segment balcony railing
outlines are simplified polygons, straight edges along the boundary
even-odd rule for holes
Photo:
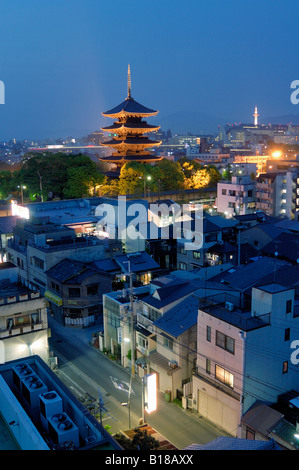
[[[21,325],[16,325],[8,329],[2,328],[0,328],[0,339],[4,339],[13,336],[15,336],[35,331],[45,329],[47,328],[47,323],[42,321],[38,321],[37,323],[29,323]]]
[[[232,389],[224,384],[223,384],[216,379],[210,376],[206,375],[205,375],[199,371],[197,367],[192,370],[193,376],[194,376],[205,382],[211,386],[230,396],[239,401],[240,399],[240,394],[236,392]]]
[[[225,294],[218,294],[207,299],[199,299],[199,309],[211,315],[237,327],[245,331],[248,331],[270,325],[270,313],[263,314],[258,316],[252,316],[249,308],[249,304],[242,305],[237,297]],[[233,309],[229,310],[225,303],[233,304]]]
[[[153,322],[143,315],[139,313],[137,315],[137,325],[139,325],[151,332],[154,332],[154,329]]]

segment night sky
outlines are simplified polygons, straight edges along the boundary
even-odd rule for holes
[[[20,139],[75,135],[80,136],[97,129],[104,123],[101,113],[117,105],[127,97],[127,65],[131,65],[133,98],[145,106],[160,110],[155,122],[166,126],[172,122],[171,116],[180,113],[176,132],[188,131],[188,127],[201,113],[214,119],[235,122],[253,122],[254,105],[258,106],[261,120],[271,117],[292,115],[299,116],[299,106],[290,102],[290,83],[299,78],[298,0],[207,0],[4,0],[0,0],[0,78],[5,84],[5,104],[0,106],[0,140],[12,138]]]

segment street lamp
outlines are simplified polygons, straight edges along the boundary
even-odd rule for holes
[[[146,198],[146,183],[147,179],[149,181],[151,180],[151,176],[149,174],[148,176],[144,175],[144,198]]]
[[[26,186],[22,184],[19,186],[17,187],[21,189],[21,202],[23,205],[23,189],[26,189]]]

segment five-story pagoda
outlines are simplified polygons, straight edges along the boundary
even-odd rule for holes
[[[155,146],[159,146],[162,141],[150,140],[146,134],[157,131],[161,126],[151,125],[141,119],[148,117],[156,116],[158,112],[148,108],[140,104],[131,97],[131,81],[130,66],[128,66],[128,92],[126,100],[111,110],[102,113],[102,115],[117,120],[110,126],[102,128],[103,131],[113,134],[113,139],[101,143],[104,146],[111,147],[113,151],[112,155],[107,157],[101,157],[102,161],[114,164],[121,168],[126,162],[135,161],[143,163],[154,163],[164,158],[151,154],[149,149]]]

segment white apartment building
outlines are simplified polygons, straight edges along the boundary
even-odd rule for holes
[[[216,204],[218,212],[223,214],[227,217],[232,217],[235,215],[243,215],[253,213],[255,210],[255,182],[251,179],[250,175],[240,175],[236,176],[232,176],[231,181],[219,181],[217,184],[217,197]]]
[[[18,273],[17,268],[10,263],[4,263],[0,265],[0,363],[4,363],[24,357],[36,354],[40,356],[46,363],[49,359],[48,342],[48,326],[46,300],[39,292],[36,292],[18,283]]]
[[[297,214],[299,209],[299,180],[297,170],[292,171],[280,172],[270,172],[261,174],[256,181],[256,209],[263,212],[267,215],[278,217],[286,217],[290,219],[298,218]]]

